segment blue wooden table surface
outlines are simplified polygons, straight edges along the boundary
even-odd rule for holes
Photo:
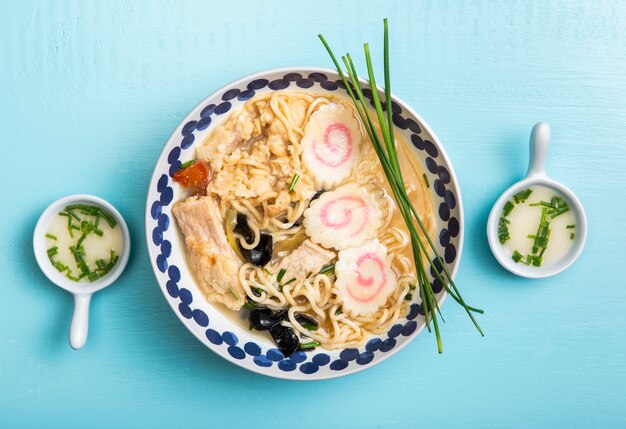
[[[611,1],[419,1],[413,2],[379,1],[258,2],[253,0],[220,2],[80,1],[52,2],[0,1],[0,143],[4,184],[0,212],[0,427],[156,427],[389,428],[626,427],[626,285],[624,280],[626,188],[626,3]],[[487,335],[480,339],[462,311],[449,301],[444,307],[444,355],[437,355],[433,335],[423,334],[394,357],[365,372],[336,380],[302,383],[265,378],[226,362],[197,341],[181,324],[165,302],[149,266],[143,232],[145,194],[155,160],[173,129],[200,100],[222,85],[251,72],[286,65],[332,66],[316,36],[322,31],[340,53],[349,50],[360,59],[361,42],[369,41],[380,60],[383,16],[390,19],[394,91],[424,116],[446,147],[460,179],[466,211],[466,240],[458,281],[467,299],[486,310],[480,321]],[[488,249],[484,228],[490,207],[502,190],[525,174],[529,129],[541,119],[553,127],[547,172],[573,189],[587,208],[590,240],[576,265],[551,280],[518,279],[499,267]],[[111,201],[128,220],[134,247],[128,268],[118,283],[94,297],[90,337],[83,351],[71,351],[66,340],[73,303],[70,296],[50,284],[36,267],[31,248],[32,229],[41,211],[53,200],[72,193],[92,193]]]

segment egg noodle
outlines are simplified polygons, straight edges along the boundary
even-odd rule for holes
[[[311,117],[320,107],[330,103],[339,103],[349,110],[355,111],[348,101],[342,98],[301,91],[272,91],[257,96],[247,101],[241,109],[235,112],[209,136],[208,143],[198,149],[198,158],[206,157],[212,160],[212,179],[208,187],[208,194],[218,198],[221,215],[225,218],[230,209],[246,215],[254,237],[249,243],[240,235],[234,235],[244,249],[251,249],[258,245],[262,232],[271,235],[275,246],[282,241],[303,233],[302,216],[316,194],[314,180],[303,166],[301,140]],[[335,274],[314,273],[279,287],[276,276],[282,255],[274,255],[274,259],[263,268],[245,262],[239,270],[238,278],[249,300],[272,309],[288,309],[288,319],[281,323],[292,327],[303,341],[315,340],[328,350],[359,346],[372,334],[383,334],[400,318],[406,315],[410,302],[419,302],[419,291],[411,289],[417,282],[409,244],[409,235],[396,206],[373,148],[366,137],[361,143],[361,160],[344,184],[351,181],[367,189],[379,202],[383,215],[377,237],[386,249],[397,277],[395,290],[375,313],[365,316],[354,316],[344,311],[335,286]],[[400,140],[404,176],[408,191],[430,232],[433,228],[432,203],[422,179],[422,174],[404,143]],[[238,132],[248,144],[234,148],[219,144],[221,137]],[[318,330],[310,330],[302,326],[295,317],[300,312],[314,317],[319,323]],[[409,293],[413,295],[412,301],[405,299]]]

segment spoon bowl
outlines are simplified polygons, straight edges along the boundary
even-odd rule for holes
[[[496,201],[490,213],[487,224],[487,235],[490,248],[496,259],[503,267],[512,273],[526,278],[543,278],[555,275],[563,271],[573,264],[579,256],[583,249],[587,238],[587,222],[584,208],[574,193],[566,186],[550,178],[545,172],[545,162],[550,139],[550,129],[547,123],[539,122],[533,128],[530,139],[530,155],[528,172],[525,178],[508,188]],[[565,255],[554,263],[539,267],[531,266],[515,262],[509,253],[500,242],[498,236],[498,223],[505,204],[517,193],[530,187],[539,185],[548,187],[563,197],[574,214],[576,221],[576,233],[573,245]]]
[[[121,275],[127,264],[130,253],[130,236],[128,228],[122,216],[111,204],[100,198],[90,195],[79,194],[65,197],[58,200],[49,205],[40,217],[35,227],[33,238],[33,249],[36,260],[41,270],[52,283],[73,294],[75,303],[73,317],[69,334],[69,342],[73,349],[81,349],[86,341],[88,332],[90,300],[93,294],[112,284]],[[69,204],[86,204],[98,206],[104,209],[114,217],[121,229],[123,242],[122,250],[118,261],[110,272],[102,277],[90,283],[72,281],[62,273],[58,272],[50,262],[47,253],[45,235],[52,219]]]

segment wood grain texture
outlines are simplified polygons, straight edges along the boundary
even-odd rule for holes
[[[626,3],[610,1],[446,1],[314,2],[185,2],[114,1],[0,2],[0,143],[5,183],[0,212],[0,423],[4,427],[232,427],[257,426],[313,428],[426,427],[433,428],[626,427],[626,291],[623,278],[626,196]],[[316,36],[321,31],[339,52],[350,51],[358,58],[362,43],[369,40],[376,55],[381,54],[382,17],[390,17],[394,91],[423,115],[444,143],[459,176],[466,210],[466,241],[458,281],[467,299],[487,310],[480,320],[487,337],[480,339],[460,309],[445,304],[444,355],[437,355],[433,336],[423,334],[396,356],[374,368],[347,378],[313,383],[296,383],[259,377],[224,361],[195,340],[169,309],[156,284],[147,259],[143,229],[145,195],[153,166],[168,136],[193,106],[222,84],[262,68],[302,64],[331,66]],[[573,189],[586,207],[590,231],[587,247],[575,266],[553,279],[535,281],[516,278],[501,269],[489,252],[484,230],[488,213],[498,194],[525,173],[529,130],[540,119],[553,127],[547,172]],[[73,352],[66,343],[72,304],[71,297],[51,286],[36,267],[31,247],[31,232],[41,211],[55,198],[81,191],[106,198],[123,213],[131,229],[134,253],[120,282],[94,297],[90,336],[84,350]]]

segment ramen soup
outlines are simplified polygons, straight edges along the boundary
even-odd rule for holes
[[[276,91],[251,98],[240,110],[235,111],[196,148],[196,159],[185,164],[174,175],[175,181],[190,189],[190,195],[173,205],[173,213],[185,238],[187,262],[198,286],[209,301],[222,304],[231,311],[245,313],[252,329],[268,332],[285,355],[319,346],[334,349],[359,346],[372,334],[383,334],[400,318],[405,316],[412,298],[419,299],[408,231],[395,203],[376,154],[349,100],[333,96],[304,92]],[[414,154],[404,141],[397,142],[401,168],[408,192],[428,231],[434,228],[431,197]]]

